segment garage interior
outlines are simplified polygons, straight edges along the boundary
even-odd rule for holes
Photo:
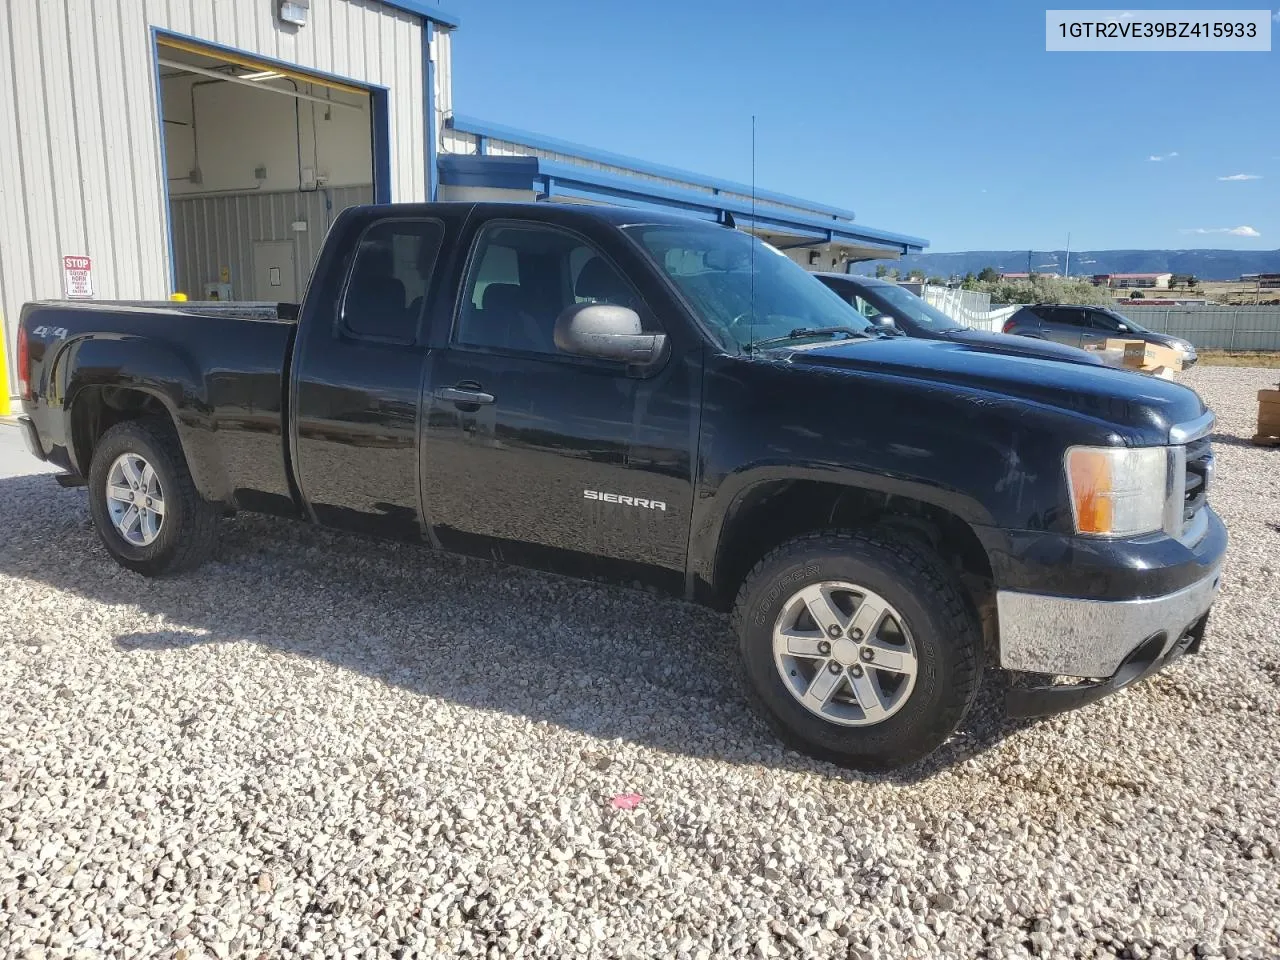
[[[175,288],[192,300],[298,302],[333,218],[345,207],[374,201],[374,125],[371,93],[357,86],[180,39],[158,36],[156,43]]]

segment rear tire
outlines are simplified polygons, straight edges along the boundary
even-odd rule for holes
[[[172,426],[166,421],[152,418],[122,422],[107,430],[93,451],[88,480],[90,508],[97,532],[106,549],[120,565],[146,576],[162,576],[196,568],[208,558],[215,544],[220,507],[203,499],[195,489],[184,455]]]
[[[746,671],[760,708],[784,741],[811,756],[856,769],[883,770],[909,765],[930,754],[954,733],[976,698],[981,674],[979,626],[954,577],[939,558],[923,547],[886,536],[827,531],[788,541],[768,554],[749,575],[739,593],[733,615]]]

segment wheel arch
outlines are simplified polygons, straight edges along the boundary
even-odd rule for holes
[[[966,504],[942,496],[920,497],[920,491],[897,492],[822,478],[781,478],[775,476],[746,485],[735,494],[718,529],[704,599],[719,610],[731,607],[739,587],[756,563],[776,547],[791,539],[825,529],[864,530],[881,529],[921,544],[938,555],[957,573],[973,606],[984,622],[984,632],[994,632],[994,600],[991,559],[973,527],[984,515],[975,503]]]
[[[153,418],[165,421],[174,432],[197,490],[206,500],[223,501],[227,499],[227,489],[211,439],[184,423],[173,397],[166,391],[152,385],[97,383],[80,384],[69,396],[67,403],[69,437],[72,461],[80,475],[87,478],[95,447],[105,433],[117,424],[130,420]]]

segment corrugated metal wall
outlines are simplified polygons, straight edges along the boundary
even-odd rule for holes
[[[1280,306],[1235,306],[1215,305],[1170,307],[1121,304],[1115,310],[1154,331],[1167,333],[1187,340],[1201,349],[1280,351]]]
[[[1232,306],[1215,304],[1183,306],[1139,306],[1120,303],[1113,309],[1153,331],[1184,338],[1200,350],[1255,351],[1280,351],[1280,306]],[[982,300],[968,299],[982,296],[988,300],[990,295],[926,286],[924,296],[933,305],[959,322],[976,329],[999,332],[1005,320],[1021,309],[1020,305],[1000,305],[984,309]]]
[[[171,200],[174,251],[177,270],[177,289],[198,300],[202,295],[205,282],[218,280],[222,266],[230,269],[235,299],[252,299],[253,243],[257,241],[291,241],[295,244],[296,290],[302,294],[329,226],[340,211],[355,204],[372,203],[374,190],[371,185],[323,190],[175,198]],[[291,223],[301,220],[307,223],[306,231],[294,232]]]
[[[368,0],[311,0],[307,26],[282,29],[268,0],[3,0],[0,9],[0,78],[0,276],[0,309],[4,314],[11,363],[17,313],[24,300],[62,296],[61,257],[65,254],[90,255],[97,298],[161,299],[170,293],[169,244],[152,37],[153,27],[389,89],[392,198],[417,201],[426,197],[423,29],[420,18]]]

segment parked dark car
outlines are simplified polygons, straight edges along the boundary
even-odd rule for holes
[[[1100,359],[1084,350],[1043,341],[1037,343],[999,333],[976,330],[959,323],[905,288],[891,281],[834,273],[817,273],[817,278],[877,326],[890,332],[923,339],[945,340],[995,352],[1100,365]]]
[[[883,769],[917,760],[947,740],[970,709],[987,666],[1024,675],[1007,693],[1009,711],[1024,716],[1066,710],[1120,689],[1201,645],[1228,537],[1207,501],[1214,416],[1192,389],[1111,369],[1006,355],[957,342],[888,337],[791,260],[747,234],[711,223],[644,211],[570,205],[444,203],[348,208],[333,222],[302,305],[283,305],[277,318],[202,313],[199,306],[43,302],[23,307],[17,356],[25,438],[33,454],[65,469],[63,484],[87,483],[90,514],[105,549],[124,568],[149,576],[194,569],[210,554],[222,518],[236,510],[264,512],[580,577],[638,585],[730,611],[751,687],[766,717],[797,748],[849,765]],[[713,669],[715,637],[696,637],[680,670]],[[497,638],[505,656],[520,639]]]
[[[1107,338],[1135,339],[1172,348],[1181,355],[1183,369],[1193,365],[1198,359],[1194,346],[1181,338],[1148,330],[1134,320],[1105,307],[1081,305],[1040,304],[1023,307],[1009,318],[1003,328],[1003,333],[1055,342],[1081,348],[1101,348]]]

